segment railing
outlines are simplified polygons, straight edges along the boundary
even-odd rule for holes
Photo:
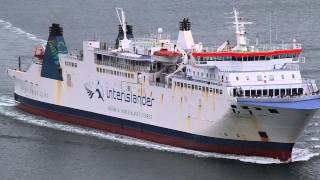
[[[116,68],[129,71],[136,71],[147,72],[151,72],[150,69],[149,65],[148,67],[139,66],[131,65],[121,64],[106,62],[107,63],[97,64],[100,65],[107,66]]]
[[[248,45],[248,52],[265,52],[279,50],[286,50],[297,49],[301,49],[302,47],[302,45],[297,43],[287,43],[285,44],[265,44],[253,46]],[[218,45],[212,45],[214,46],[207,47],[203,47],[203,52],[216,52],[219,47]],[[232,46],[231,48],[233,48]]]

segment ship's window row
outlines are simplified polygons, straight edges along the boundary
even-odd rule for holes
[[[216,56],[200,57],[196,57],[194,58],[198,61],[262,61],[276,59],[294,58],[298,57],[298,54],[283,54],[281,55],[263,56],[227,56]]]
[[[304,89],[302,88],[295,88],[277,89],[259,89],[243,90],[238,88],[234,88],[233,91],[233,96],[238,96],[253,97],[270,96],[270,97],[275,96],[282,96],[280,97],[287,96],[298,96],[303,95],[304,91]]]
[[[65,60],[65,64],[66,66],[75,67],[76,68],[77,67],[77,63],[66,61]]]
[[[120,57],[111,56],[98,54],[95,54],[95,58],[94,60],[96,64],[102,65],[119,64],[119,62],[122,62],[124,64],[131,65],[144,66],[148,66],[149,64],[149,62],[145,61],[133,60],[128,58]]]
[[[202,91],[204,92],[208,92],[214,94],[223,94],[223,93],[222,89],[220,89],[208,87],[197,85],[191,84],[180,82],[174,82],[174,85],[177,87],[189,89]]]
[[[193,76],[197,76],[207,78],[213,79],[211,78],[216,78],[215,74],[209,73],[200,72],[196,71],[193,70],[193,72],[191,69],[187,68],[187,73],[188,71],[190,75],[192,72]]]
[[[274,75],[270,75],[266,76],[265,74],[265,76],[261,75],[257,75],[257,81],[261,81],[269,79],[267,80],[272,81],[276,80],[275,79]],[[240,80],[239,76],[237,76],[234,78],[238,81]],[[282,73],[281,78],[283,81],[285,78],[285,77]],[[295,79],[295,74],[293,74],[291,75],[292,79]],[[245,77],[246,80],[250,80],[250,77],[248,76]]]
[[[108,74],[112,75],[119,76],[127,78],[131,78],[132,79],[134,78],[134,74],[133,73],[129,73],[118,71],[108,69],[104,68],[97,67],[97,69],[96,69],[98,73]]]

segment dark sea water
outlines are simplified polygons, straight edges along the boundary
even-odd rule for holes
[[[260,38],[260,42],[268,42],[271,23],[272,42],[292,42],[293,37],[304,45],[306,64],[302,65],[303,76],[320,80],[320,0],[273,0],[269,1],[259,0],[228,1],[224,0],[163,0],[159,1],[143,0],[38,0],[0,0],[0,138],[0,179],[132,179],[143,180],[164,179],[168,180],[175,179],[244,179],[320,179],[320,113],[316,114],[294,148],[292,163],[281,163],[277,160],[266,158],[225,155],[188,150],[149,142],[109,133],[63,123],[28,114],[18,110],[14,107],[13,92],[13,83],[6,74],[6,69],[10,67],[16,67],[18,55],[22,56],[23,66],[27,66],[33,53],[34,48],[37,44],[44,43],[48,35],[48,28],[53,22],[61,24],[64,28],[64,36],[70,49],[81,48],[82,40],[94,38],[104,40],[113,45],[116,36],[118,23],[114,8],[122,7],[126,10],[128,22],[134,25],[134,36],[141,37],[148,33],[155,32],[160,26],[175,39],[178,33],[178,21],[188,16],[192,23],[192,28],[195,41],[210,45],[220,44],[226,40],[235,41],[233,29],[227,22],[231,20],[226,18],[232,10],[233,6],[239,7],[243,16],[255,24],[248,26],[248,35],[253,43],[257,34]]]

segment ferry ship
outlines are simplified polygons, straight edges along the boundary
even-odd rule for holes
[[[277,158],[283,161],[290,161],[293,146],[314,114],[320,107],[320,96],[315,81],[301,77],[299,65],[305,62],[301,45],[294,40],[291,44],[249,44],[245,27],[250,22],[244,22],[235,8],[233,11],[236,42],[233,46],[228,40],[218,47],[205,47],[200,43],[195,43],[192,34],[190,21],[185,18],[179,23],[178,39],[174,41],[165,36],[162,29],[158,28],[158,33],[147,38],[134,38],[132,25],[127,24],[125,13],[122,8],[116,8],[119,23],[119,32],[115,45],[93,40],[83,42],[83,50],[79,51],[69,52],[64,40],[62,26],[53,23],[49,30],[49,36],[46,47],[37,47],[34,60],[27,70],[20,68],[7,70],[8,75],[15,81],[14,97],[18,108],[31,113],[66,122],[91,127],[160,143],[191,149],[212,152]]]

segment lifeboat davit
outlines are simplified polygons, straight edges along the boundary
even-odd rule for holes
[[[181,56],[182,58],[182,53],[177,50],[175,51],[169,50],[166,48],[162,48],[159,50],[154,52],[153,55],[153,59],[157,61],[169,63],[176,63]]]

